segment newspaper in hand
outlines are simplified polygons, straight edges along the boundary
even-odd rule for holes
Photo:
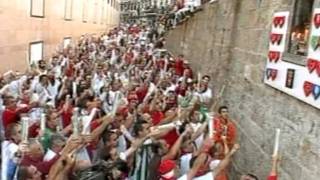
[[[215,134],[214,130],[214,126],[213,122],[214,124],[213,120],[214,114],[212,113],[207,113],[208,128],[209,133],[209,137],[212,138],[214,137],[214,132]]]
[[[113,104],[112,111],[112,115],[115,116],[118,106],[120,97],[120,95],[118,91],[116,93],[115,91],[114,103]]]
[[[27,117],[22,117],[22,129],[21,134],[23,143],[24,142],[28,142],[28,137],[29,121],[29,117],[25,116]]]
[[[72,119],[73,133],[76,137],[77,136],[79,135],[79,108],[74,108],[73,113]]]
[[[41,113],[40,127],[40,128],[43,133],[46,127],[46,117],[45,113]]]

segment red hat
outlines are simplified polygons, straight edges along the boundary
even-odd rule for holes
[[[172,160],[166,160],[162,161],[158,168],[158,172],[162,175],[167,173],[174,169],[176,167],[176,163]]]

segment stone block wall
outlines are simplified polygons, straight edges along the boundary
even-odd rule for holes
[[[232,119],[236,122],[238,130],[238,140],[241,145],[241,149],[234,159],[231,169],[231,180],[237,180],[241,174],[250,172],[258,175],[259,179],[266,179],[271,167],[271,156],[273,148],[275,128],[281,128],[281,149],[282,161],[280,171],[280,180],[318,180],[320,176],[320,110],[309,105],[268,86],[263,83],[264,70],[267,57],[269,37],[273,13],[279,11],[288,10],[292,12],[295,0],[220,0],[215,3],[205,5],[203,10],[192,17],[186,22],[167,34],[167,47],[175,54],[183,53],[195,68],[203,73],[209,74],[212,78],[212,85],[216,97],[222,86],[227,85],[219,105],[225,104],[229,106]],[[315,0],[315,7],[319,7],[319,1]]]

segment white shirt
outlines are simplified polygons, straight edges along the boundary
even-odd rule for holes
[[[57,65],[53,67],[53,69],[55,73],[55,78],[57,78],[61,77],[62,73],[62,67],[59,65]]]
[[[156,89],[157,91],[157,88],[155,84],[151,82],[149,85],[148,91],[145,97],[145,99],[151,95]]]
[[[124,136],[125,135],[120,135],[118,139],[117,152],[121,152],[119,153],[124,152],[125,152],[127,148],[127,145],[126,140]]]
[[[176,84],[172,84],[165,90],[164,94],[166,95],[170,92],[168,91],[175,91],[175,90],[177,86]]]
[[[0,96],[0,131],[1,135],[0,133],[1,138],[2,138],[3,138],[5,133],[3,125],[3,118],[2,117],[4,109],[5,111],[5,106],[3,104],[3,100]],[[2,140],[4,139],[2,139],[0,139]]]
[[[82,123],[83,127],[82,134],[90,134],[91,129],[90,124],[94,117],[97,111],[97,109],[95,108],[93,108],[90,113],[90,114],[82,116]]]
[[[61,64],[62,67],[66,67],[69,60],[67,57],[63,57]]]
[[[24,82],[27,78],[26,76],[22,76],[20,79],[13,81],[9,84],[9,90],[10,94],[16,98],[20,95],[20,91]]]
[[[198,149],[201,147],[204,140],[204,137],[202,133],[195,141],[196,145]],[[195,133],[198,129],[199,128],[200,128],[202,124],[200,123],[191,123],[191,126],[193,129]]]
[[[104,78],[105,79],[106,77],[104,76],[100,78],[97,74],[96,78],[93,79],[92,84],[92,88],[95,94],[98,95],[100,94],[100,90],[105,84]]]
[[[210,163],[210,169],[213,170],[218,166],[221,161],[222,160],[212,160]]]
[[[13,160],[14,156],[14,155],[18,150],[18,145],[12,142],[8,141],[3,141],[2,144],[2,153],[1,151],[2,157],[2,164],[1,179],[3,180],[7,180],[7,172],[8,164],[10,160]]]
[[[190,169],[190,161],[192,158],[192,153],[187,153],[189,154],[186,154],[180,157],[180,170],[181,174],[186,174]]]
[[[201,93],[197,93],[198,97],[199,95],[200,101],[200,102],[205,103],[209,103],[212,98],[212,94],[213,96],[212,91],[210,88],[206,88],[208,89],[206,91]]]
[[[202,176],[200,176],[192,179],[195,180],[214,180],[214,176],[213,172],[208,172],[208,173]],[[185,174],[179,178],[177,179],[180,180],[187,180],[187,175]]]
[[[112,56],[111,54],[110,64],[113,65],[117,63],[117,60],[119,56],[116,54],[116,50],[112,50]]]
[[[61,83],[60,82],[58,79],[55,79],[55,83],[53,84],[52,85],[50,81],[49,84],[47,88],[50,94],[53,98],[53,100],[55,99],[59,92],[58,89]]]

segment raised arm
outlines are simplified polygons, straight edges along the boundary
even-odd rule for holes
[[[200,135],[204,133],[204,132],[207,127],[207,121],[205,121],[197,130],[195,133],[194,132],[191,138],[192,141],[195,141]]]
[[[179,137],[171,148],[167,154],[162,157],[162,160],[174,159],[177,155],[179,152],[182,142],[184,138],[190,131],[191,130],[187,128]]]
[[[212,172],[214,175],[215,177],[218,174],[229,165],[231,158],[240,147],[238,144],[235,144],[232,149],[225,157]]]
[[[107,116],[102,117],[102,124],[98,127],[91,133],[92,139],[94,139],[94,140],[98,138],[103,132],[107,126],[108,125],[112,122],[113,118],[113,117],[109,115],[105,115]]]
[[[205,153],[201,153],[196,159],[193,165],[190,170],[187,174],[187,180],[192,180],[194,176],[195,178],[196,174],[201,166],[205,163],[206,157],[207,155]]]

